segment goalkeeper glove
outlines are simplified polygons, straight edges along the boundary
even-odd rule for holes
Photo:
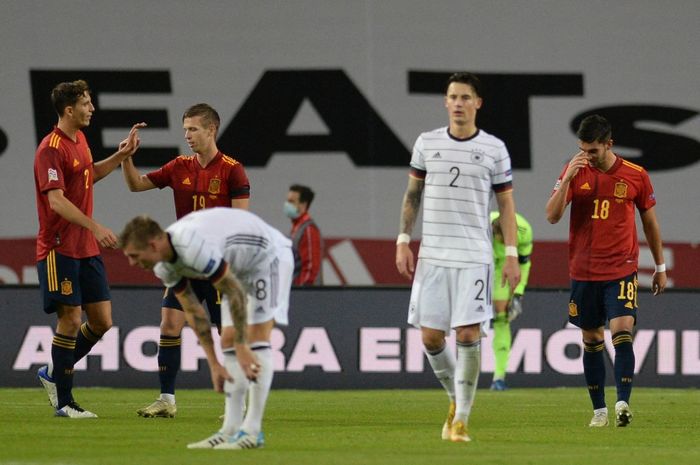
[[[517,318],[523,311],[522,302],[522,295],[514,295],[509,304],[507,308],[507,313],[508,321],[511,322]]]

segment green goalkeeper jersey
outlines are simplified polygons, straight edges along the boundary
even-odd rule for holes
[[[516,212],[517,236],[517,242],[518,260],[520,265],[521,279],[514,293],[517,295],[523,295],[526,286],[528,281],[531,264],[530,256],[533,248],[533,231],[531,226],[527,220],[521,215]],[[505,260],[505,245],[501,237],[494,236],[493,241],[494,264],[497,272],[500,276]],[[491,223],[499,217],[499,212],[495,211],[490,214]]]

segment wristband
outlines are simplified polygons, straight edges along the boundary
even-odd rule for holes
[[[655,265],[655,272],[658,273],[666,272],[666,267],[665,263],[663,263],[659,265]]]
[[[397,245],[402,244],[406,244],[410,243],[411,239],[409,234],[403,233],[402,233],[398,235],[396,243]]]
[[[518,257],[518,253],[517,248],[516,246],[505,246],[505,256],[508,257]]]

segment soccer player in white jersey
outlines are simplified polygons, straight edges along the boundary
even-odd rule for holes
[[[273,376],[273,364],[270,342],[271,332],[275,322],[286,325],[294,261],[290,240],[252,213],[243,210],[226,208],[212,208],[189,213],[163,231],[159,225],[147,216],[136,217],[127,224],[120,236],[120,245],[130,264],[153,270],[167,288],[172,288],[186,315],[188,323],[194,330],[206,354],[214,387],[217,391],[226,393],[224,423],[220,430],[204,440],[189,444],[188,448],[244,449],[262,447],[264,439],[262,432],[262,419]],[[209,320],[188,279],[209,279],[222,296],[221,311],[222,326],[221,343],[224,356],[224,367],[219,363],[214,350]],[[244,409],[246,393],[249,405]]]
[[[496,196],[504,239],[506,259],[503,270],[503,282],[508,284],[512,293],[520,278],[516,240],[515,205],[512,193],[512,179],[510,159],[504,142],[476,127],[476,113],[482,104],[478,78],[470,73],[456,73],[449,77],[444,101],[449,117],[449,126],[420,134],[414,146],[407,188],[403,199],[396,253],[396,265],[400,274],[413,281],[407,322],[420,328],[426,355],[436,376],[447,392],[450,402],[447,419],[442,430],[442,439],[457,442],[471,441],[467,427],[479,376],[481,325],[492,319],[491,288],[493,265],[489,203],[492,193]],[[409,242],[421,202],[424,196],[422,239],[416,266]],[[453,327],[456,333],[457,359],[446,345],[446,337]]]

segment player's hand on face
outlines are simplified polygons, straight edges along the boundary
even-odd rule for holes
[[[254,381],[256,380],[260,369],[259,363],[255,355],[247,344],[236,344],[235,347],[237,360],[242,369],[249,380]]]
[[[222,365],[217,363],[215,366],[210,367],[211,376],[213,387],[216,392],[223,392],[224,385],[225,381],[233,382],[233,378]]]
[[[103,226],[98,224],[93,232],[98,243],[101,247],[106,248],[111,248],[113,249],[117,247],[117,243],[118,241],[116,236],[110,229]]]
[[[652,289],[653,295],[658,295],[663,293],[665,289],[667,281],[667,276],[666,272],[655,272],[652,279]]]
[[[589,165],[591,157],[583,151],[579,151],[571,160],[568,165],[567,171],[566,171],[563,179],[566,181],[570,181],[578,172],[582,168]]]
[[[396,263],[397,269],[400,275],[410,280],[412,279],[413,274],[415,267],[413,253],[408,245],[409,244],[398,244],[396,251]]]

